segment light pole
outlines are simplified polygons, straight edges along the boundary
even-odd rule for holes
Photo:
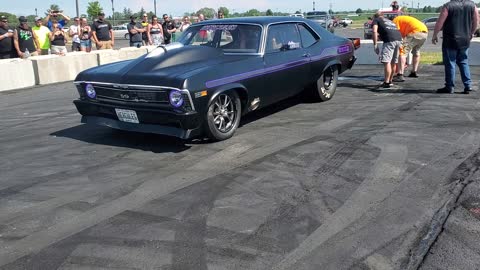
[[[315,11],[315,1],[313,1],[313,11]]]
[[[154,0],[154,14],[157,15],[156,4],[156,0]]]
[[[79,11],[79,2],[80,1],[76,0],[76,16],[79,17],[80,16]]]
[[[35,8],[35,15],[38,16],[37,8]]]
[[[114,6],[114,0],[111,0],[112,4],[112,15],[113,25],[115,25],[115,21]]]

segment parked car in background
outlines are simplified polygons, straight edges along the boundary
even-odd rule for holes
[[[115,39],[119,39],[121,38],[128,39],[130,38],[129,35],[126,25],[121,25],[117,26],[113,26],[113,31]]]
[[[309,11],[311,12],[307,12],[305,18],[309,20],[311,20],[315,22],[332,33],[334,32],[334,25],[335,23],[331,16],[327,12],[323,11]]]
[[[430,18],[426,18],[421,21],[426,25],[428,29],[434,29],[435,27],[435,25],[437,21],[438,17],[428,17]]]
[[[293,17],[297,17],[304,18],[304,15],[300,13],[294,13],[296,14],[291,14],[288,16]]]
[[[392,20],[396,17],[400,15],[402,15],[401,9],[397,10],[392,10],[392,8],[384,8],[379,10],[386,19]],[[367,22],[364,23],[364,39],[372,39],[373,33],[372,25],[372,21],[373,21],[371,17],[369,17]]]
[[[352,40],[332,34],[313,21],[295,17],[275,17],[267,16],[211,20],[195,23],[182,33],[177,42],[164,46],[160,46],[151,52],[136,59],[99,66],[81,72],[74,81],[79,97],[74,103],[82,118],[83,123],[100,125],[123,130],[168,135],[186,139],[205,136],[215,140],[224,140],[233,136],[243,115],[301,93],[311,101],[328,101],[335,95],[339,75],[352,67],[355,61],[354,50],[360,46],[360,39]]]
[[[353,23],[353,20],[349,18],[344,18],[340,20],[340,24],[348,24],[348,25]]]

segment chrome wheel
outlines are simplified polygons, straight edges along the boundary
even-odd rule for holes
[[[232,99],[226,94],[220,94],[215,100],[213,104],[213,108],[212,112],[213,118],[213,122],[217,130],[223,133],[229,132],[234,126],[235,121],[237,116],[236,114],[235,105]]]

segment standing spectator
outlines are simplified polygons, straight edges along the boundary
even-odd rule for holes
[[[60,27],[60,24],[54,22],[52,26],[53,27],[53,31],[49,34],[51,43],[51,50],[53,54],[64,55],[68,54],[67,53],[66,44],[66,35]]]
[[[15,29],[14,38],[14,44],[17,54],[21,58],[26,58],[30,55],[31,56],[37,56],[41,51],[39,43],[37,38],[31,27],[28,25],[26,17],[20,15],[19,19],[20,25]],[[28,54],[25,53],[28,49]]]
[[[32,29],[36,36],[38,40],[39,46],[41,50],[40,54],[43,55],[47,55],[50,48],[50,37],[49,35],[51,31],[45,26],[43,26],[43,21],[41,17],[35,17],[35,25]]]
[[[397,1],[393,1],[391,5],[393,11],[398,11],[399,10],[399,6]]]
[[[149,24],[148,20],[148,16],[145,12],[142,17],[142,21],[141,24],[145,31],[143,32],[142,33],[142,41],[143,45],[147,45],[149,44],[148,33],[147,29]]]
[[[399,62],[397,66],[397,71],[398,73],[394,80],[400,82],[404,81],[404,77],[403,75],[406,61],[406,57],[411,51],[413,56],[412,67],[411,74],[407,77],[411,77],[418,78],[417,72],[420,61],[420,49],[425,42],[428,36],[428,30],[425,24],[419,20],[415,18],[410,16],[403,15],[397,17],[392,20],[397,26],[402,36],[403,40],[403,54],[401,54]]]
[[[74,19],[74,24],[70,26],[69,31],[69,35],[72,39],[72,51],[80,51],[80,39],[79,37],[80,31],[81,25],[80,27],[81,21],[80,23],[80,18],[76,17]]]
[[[390,88],[392,85],[393,71],[398,60],[399,49],[401,45],[402,37],[395,24],[391,21],[384,17],[381,12],[377,12],[374,16],[372,24],[373,30],[373,42],[375,53],[378,54],[380,53],[380,60],[384,66],[384,81],[380,87],[386,88]],[[378,47],[377,41],[378,37],[377,33],[379,34],[381,39],[383,42],[381,53]]]
[[[7,17],[2,15],[1,17],[0,15],[0,59],[7,59],[16,57],[16,55],[14,49],[14,41],[13,43],[14,31],[8,26],[8,22]]]
[[[217,18],[220,19],[224,19],[224,14],[220,9],[217,14]]]
[[[45,19],[45,25],[51,30],[49,31],[53,31],[53,22],[55,21],[59,24],[59,28],[61,29],[70,21],[70,17],[67,16],[57,10],[53,10],[52,12],[51,9]],[[63,17],[63,19],[59,20],[58,21],[59,16]]]
[[[92,44],[91,40],[92,32],[91,27],[89,26],[86,18],[81,18],[81,22],[79,34],[80,38],[80,49],[81,51],[90,52],[92,48]]]
[[[176,31],[175,23],[171,20],[167,14],[163,14],[163,17],[164,21],[162,25],[163,26],[164,40],[165,44],[170,44],[171,42],[172,36]]]
[[[188,16],[184,16],[181,24],[179,28],[180,32],[182,32],[186,30],[191,24],[190,20]]]
[[[136,17],[134,16],[130,16],[130,22],[127,26],[127,30],[128,30],[130,38],[130,46],[133,47],[138,47],[142,46],[143,42],[142,37],[142,33],[146,31],[145,30],[142,25],[141,23],[135,21]]]
[[[157,46],[162,44],[163,42],[163,29],[162,25],[158,22],[158,19],[156,15],[152,16],[152,20],[151,24],[148,25],[147,32],[149,43],[150,45],[154,45]]]
[[[478,14],[478,10],[475,4],[469,0],[453,0],[443,5],[441,12],[435,26],[432,41],[433,45],[438,42],[438,35],[439,31],[443,30],[442,54],[445,72],[445,86],[437,90],[437,93],[454,93],[454,85],[456,68],[454,64],[457,64],[461,74],[461,78],[464,85],[464,93],[467,94],[472,90],[472,84],[468,60],[468,50],[470,46],[470,42],[476,30],[479,21]]]
[[[112,49],[114,46],[114,37],[112,28],[111,24],[107,21],[104,20],[105,13],[101,12],[98,14],[98,18],[92,25],[92,36],[98,50],[108,49]]]
[[[198,13],[198,22],[206,21],[205,20],[204,14],[200,13],[199,15]]]

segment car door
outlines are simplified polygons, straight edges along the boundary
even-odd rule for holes
[[[311,60],[310,65],[310,74],[308,77],[308,83],[310,83],[317,79],[318,75],[322,73],[325,68],[325,61],[318,61],[317,57],[318,58],[321,54],[323,50],[323,47],[321,43],[321,39],[319,35],[314,31],[305,23],[298,23],[298,29],[301,39],[301,43],[303,48],[310,57]]]
[[[310,58],[308,54],[301,46],[301,42],[296,23],[282,23],[270,25],[267,30],[267,34],[264,57],[265,75],[265,85],[269,90],[269,95],[265,98],[264,103],[271,103],[294,95],[303,89],[308,79]]]

